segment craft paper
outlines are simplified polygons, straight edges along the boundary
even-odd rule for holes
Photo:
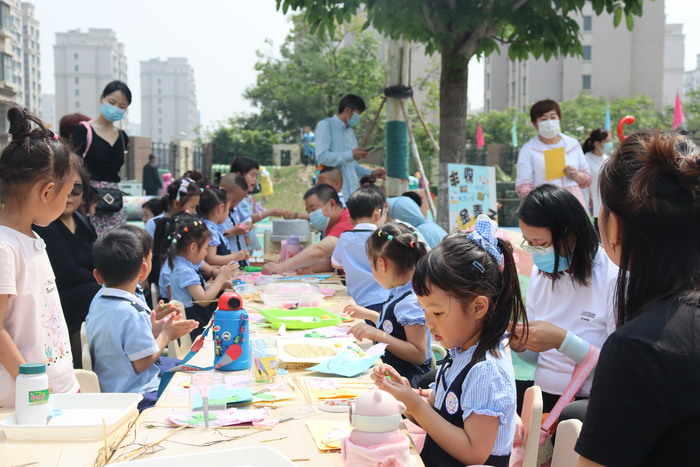
[[[564,169],[566,164],[564,147],[560,147],[544,151],[545,169],[545,180],[552,180],[560,178],[564,176]]]
[[[241,424],[250,423],[264,419],[268,413],[265,409],[256,409],[248,410],[233,408],[222,411],[213,411],[209,413],[210,427],[214,427],[229,426]],[[202,413],[194,413],[190,411],[179,411],[173,410],[167,419],[170,423],[179,426],[202,426],[204,419]]]
[[[308,420],[307,426],[318,449],[323,452],[330,451],[336,451],[341,449],[341,439],[349,436],[352,428],[348,421],[343,422],[323,420]]]
[[[366,351],[366,356],[360,357],[357,353],[345,351],[319,364],[309,368],[309,370],[324,373],[335,374],[347,377],[354,377],[371,368],[374,364],[384,353],[387,344],[377,344]]]
[[[226,401],[227,405],[235,405],[253,402],[254,396],[251,390],[247,388],[230,388],[226,390]]]

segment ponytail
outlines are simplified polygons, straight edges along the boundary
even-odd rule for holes
[[[592,131],[589,136],[584,142],[582,148],[584,154],[591,152],[596,148],[594,143],[598,142],[602,142],[609,137],[610,133],[606,130],[601,128],[597,128]]]
[[[370,260],[374,264],[378,258],[383,257],[388,259],[394,263],[400,271],[409,271],[414,269],[419,260],[427,254],[427,248],[425,244],[418,240],[417,233],[411,228],[403,224],[397,223],[390,223],[384,225],[373,232],[367,240],[367,253]]]

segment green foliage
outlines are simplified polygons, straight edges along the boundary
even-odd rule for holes
[[[247,127],[245,118],[232,118],[225,124],[220,125],[211,135],[211,140],[213,152],[213,163],[230,164],[234,157],[241,156],[251,157],[263,164],[270,164],[272,160],[272,144],[282,143],[282,139],[278,133],[272,130],[262,130]]]
[[[683,107],[685,119],[684,127],[693,133],[697,136],[700,131],[700,89],[690,91],[686,94],[683,103]],[[672,122],[672,117],[670,121]]]

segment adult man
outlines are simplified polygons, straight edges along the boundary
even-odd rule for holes
[[[148,163],[143,166],[143,188],[147,196],[157,196],[162,184],[158,171],[157,164],[157,158],[152,153],[148,157]]]
[[[336,190],[328,184],[319,184],[308,190],[304,196],[306,210],[310,217],[311,224],[319,230],[324,231],[324,238],[320,241],[309,246],[293,257],[281,263],[267,263],[263,268],[263,274],[278,274],[309,266],[313,272],[332,270],[331,263],[331,257],[339,237],[343,232],[352,230],[354,226],[350,223],[348,210],[341,207]]]
[[[360,166],[357,162],[366,158],[370,152],[358,146],[357,139],[352,128],[358,124],[366,107],[365,103],[361,97],[353,94],[348,94],[341,99],[338,108],[338,114],[320,121],[315,128],[316,142],[316,156],[318,164],[328,167],[334,167],[339,169],[342,175],[342,193],[348,198],[359,186],[359,179],[364,175],[372,174],[376,178],[384,178],[387,174],[383,168],[373,170]]]

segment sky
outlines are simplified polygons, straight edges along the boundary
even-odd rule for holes
[[[198,108],[203,126],[209,127],[238,113],[252,111],[251,105],[242,96],[245,89],[255,83],[256,73],[253,67],[258,59],[257,50],[267,55],[277,53],[291,27],[289,19],[275,9],[275,0],[122,0],[115,2],[88,0],[28,0],[35,5],[35,16],[40,23],[42,89],[45,94],[54,94],[54,66],[53,49],[56,33],[75,29],[110,28],[116,32],[118,40],[124,44],[128,70],[128,84],[134,96],[134,101],[129,109],[130,121],[140,123],[140,62],[155,58],[186,57],[194,70]],[[686,71],[697,67],[696,54],[700,54],[700,0],[665,0],[667,23],[684,23]],[[474,59],[470,66],[469,105],[473,110],[483,107],[483,65]]]

